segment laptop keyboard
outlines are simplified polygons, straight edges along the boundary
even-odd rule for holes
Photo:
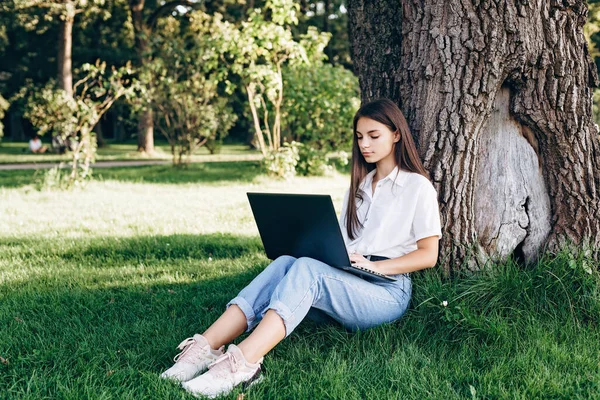
[[[370,269],[366,268],[360,266],[352,265],[353,268],[359,269],[365,271],[366,271],[375,275],[383,277],[386,277],[386,275],[375,271]]]

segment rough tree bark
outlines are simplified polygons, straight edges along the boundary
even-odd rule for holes
[[[441,263],[448,272],[457,268],[479,268],[488,260],[503,260],[511,254],[527,262],[533,262],[546,250],[557,252],[569,243],[586,248],[597,260],[600,240],[600,147],[592,115],[592,88],[598,85],[596,69],[590,58],[582,29],[587,17],[587,9],[583,0],[462,0],[449,2],[442,0],[348,0],[349,29],[354,64],[360,80],[363,102],[385,96],[397,102],[406,115],[425,165],[439,194],[444,236],[441,243]]]

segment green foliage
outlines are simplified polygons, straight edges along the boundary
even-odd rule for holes
[[[332,174],[338,167],[342,168],[348,165],[349,161],[349,156],[347,152],[343,151],[332,153],[327,153],[321,150],[317,150],[310,146],[302,144],[294,141],[299,147],[298,162],[296,166],[296,174],[303,176],[322,176]]]
[[[4,132],[4,127],[2,123],[2,119],[4,118],[4,114],[7,109],[9,108],[9,104],[7,100],[1,95],[0,96],[0,140],[2,139]]]
[[[38,170],[34,175],[34,187],[39,191],[66,190],[71,188],[68,171],[63,168],[62,162],[59,166],[46,170]]]
[[[307,27],[312,26],[316,27],[319,31],[331,33],[332,37],[324,51],[327,56],[328,61],[334,65],[341,65],[351,70],[352,68],[352,61],[350,55],[350,46],[348,34],[348,18],[346,6],[347,0],[328,0],[327,2],[321,1],[300,1],[301,9],[297,31],[305,31]]]
[[[338,150],[338,146],[349,143],[351,131],[346,127],[358,105],[358,82],[351,72],[323,65],[324,51],[331,34],[318,32],[316,28],[310,27],[296,40],[292,32],[292,26],[298,23],[298,5],[288,0],[266,1],[263,9],[254,9],[237,30],[229,30],[235,39],[231,41],[226,53],[232,60],[231,69],[240,76],[247,94],[254,124],[256,142],[265,157],[265,163],[270,174],[286,177],[292,176],[289,167],[298,165],[300,174],[322,175],[332,168],[327,164],[325,154],[332,149]],[[291,144],[279,151],[282,136],[286,136]],[[298,140],[306,146],[295,144]]]
[[[296,171],[299,175],[308,176],[321,176],[329,172],[333,171],[333,167],[329,165],[325,154],[309,146],[302,144],[299,151],[299,159],[296,167]]]
[[[350,148],[352,138],[352,131],[351,122],[355,111],[360,105],[358,82],[357,78],[349,71],[339,66],[335,67],[321,62],[316,62],[311,65],[298,65],[284,69],[284,82],[286,90],[282,116],[284,136],[287,140],[302,142],[303,146],[300,152],[300,160],[297,167],[299,175],[323,175],[334,169],[326,155],[332,151],[337,151]]]
[[[600,56],[599,43],[600,45],[600,3],[588,4],[588,19],[585,25],[583,30],[585,36],[588,43],[588,47],[591,57],[595,59]]]
[[[360,103],[358,80],[351,72],[341,67],[335,67],[321,62],[306,66],[291,67],[284,70],[284,83],[286,87],[286,95],[283,108],[282,117],[285,139],[298,141],[321,151],[337,151],[343,149],[349,149],[352,141],[352,122],[353,116]]]
[[[329,157],[328,153],[322,150],[318,150],[308,145],[306,145],[296,142],[292,143],[298,143],[299,149],[298,162],[296,166],[296,174],[303,176],[322,176],[330,174],[335,171],[335,164],[337,160],[342,166],[347,164],[347,159],[339,159],[335,157]],[[345,151],[340,153],[345,154]]]
[[[333,171],[332,159],[327,158],[328,153],[348,149],[352,140],[352,131],[351,122],[355,111],[360,105],[358,79],[350,72],[342,67],[326,64],[321,61],[315,61],[310,65],[297,65],[288,67],[283,70],[285,93],[282,110],[282,122],[284,139],[289,142],[299,142],[299,160],[296,167],[297,174],[321,176]]]
[[[600,71],[600,3],[596,2],[591,2],[588,5],[588,19],[583,29],[590,55],[594,61],[597,69]],[[593,118],[597,125],[600,123],[600,113],[599,109],[600,99],[600,90],[596,88],[593,92]]]
[[[592,111],[593,119],[596,124],[600,124],[600,89],[596,88],[594,89],[593,90],[593,102]]]
[[[95,134],[92,129],[98,122],[102,116],[119,97],[132,97],[138,87],[136,80],[132,78],[133,71],[129,65],[117,69],[113,67],[107,71],[106,64],[98,61],[95,65],[89,64],[84,64],[81,71],[84,75],[82,79],[75,83],[73,89],[74,97],[68,96],[63,90],[55,88],[55,83],[51,81],[41,89],[25,88],[19,95],[28,97],[28,100],[24,114],[39,131],[40,136],[51,131],[56,141],[68,143],[72,154],[71,169],[66,186],[80,185],[90,178],[92,173],[90,164],[94,161],[97,147]],[[27,89],[34,91],[29,96]]]
[[[152,60],[145,64],[144,82],[147,88],[147,99],[157,117],[156,126],[170,143],[174,165],[180,165],[187,162],[195,149],[210,142],[211,149],[216,150],[214,144],[222,140],[238,118],[228,105],[227,99],[220,96],[219,90],[231,90],[231,87],[220,88],[219,84],[226,76],[227,72],[224,64],[220,60],[217,42],[222,39],[218,36],[219,31],[213,28],[217,25],[214,18],[200,11],[189,13],[186,27],[176,19],[171,17],[161,21],[160,32],[152,39]]]
[[[205,144],[205,147],[209,150],[210,154],[219,154],[221,151],[223,145],[223,141],[219,134],[221,130],[217,130],[217,137],[214,139],[208,139]]]
[[[296,175],[296,167],[300,159],[300,149],[302,148],[302,144],[295,142],[288,143],[286,142],[279,149],[269,152],[263,161],[268,174],[275,177],[289,179]]]
[[[43,88],[24,88],[20,95],[27,95],[27,90],[31,91],[26,107],[25,116],[36,127],[38,135],[43,135],[49,132],[53,132],[64,139],[70,137],[77,129],[78,124],[77,111],[79,106],[76,100],[68,95],[65,91],[56,88],[56,82],[52,79]]]
[[[39,34],[44,33],[48,27],[48,23],[55,21],[73,20],[77,14],[84,14],[86,21],[92,14],[101,14],[104,19],[108,19],[110,15],[104,6],[106,0],[71,0],[67,1],[63,0],[11,0],[2,5],[2,11],[11,12],[16,16],[18,22],[28,30],[34,30]]]
[[[228,40],[223,45],[225,57],[230,63],[232,71],[240,76],[247,94],[254,124],[255,136],[258,146],[265,157],[270,152],[277,151],[281,143],[281,115],[284,96],[283,69],[286,65],[306,64],[321,60],[324,56],[323,51],[331,35],[325,33],[319,33],[312,27],[296,41],[292,35],[291,25],[297,24],[298,5],[291,0],[271,0],[266,2],[263,9],[254,9],[246,20],[237,28],[228,27]],[[271,19],[266,18],[267,13]]]

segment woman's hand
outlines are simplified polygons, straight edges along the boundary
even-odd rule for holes
[[[352,265],[368,269],[373,271],[377,271],[377,269],[374,262],[371,261],[367,259],[361,255],[356,253],[349,253],[349,257]]]

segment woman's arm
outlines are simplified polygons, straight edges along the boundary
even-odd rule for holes
[[[418,249],[399,257],[387,260],[377,261],[373,262],[368,260],[361,255],[357,254],[350,254],[350,259],[352,264],[376,271],[386,275],[392,275],[417,271],[435,266],[438,256],[438,252],[439,240],[438,236],[432,236],[416,241]]]

